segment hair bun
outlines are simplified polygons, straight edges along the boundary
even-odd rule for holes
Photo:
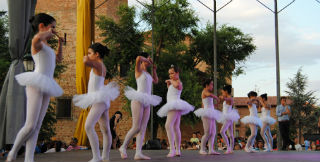
[[[29,19],[29,23],[31,23],[32,24],[35,18],[35,16],[33,16]]]

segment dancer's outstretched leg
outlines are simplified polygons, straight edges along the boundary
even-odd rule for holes
[[[270,151],[268,138],[266,134],[266,132],[268,124],[264,122],[263,123],[262,127],[260,133],[260,134],[264,141],[265,148],[266,150],[265,151],[269,152]]]
[[[34,162],[34,154],[37,141],[39,133],[42,123],[43,120],[45,116],[49,105],[50,97],[51,96],[45,95],[44,94],[42,101],[41,109],[40,112],[37,125],[33,133],[30,137],[26,142],[26,143],[25,162]]]
[[[99,124],[101,132],[102,132],[103,138],[103,143],[102,160],[104,161],[108,161],[109,159],[109,155],[112,143],[112,137],[110,128],[109,117],[109,111],[108,109],[104,111],[99,120]]]
[[[267,137],[269,144],[268,142],[269,146],[271,152],[273,149],[273,140],[270,128],[270,125],[268,125],[266,129],[266,133]]]
[[[128,132],[121,147],[119,149],[121,156],[122,159],[126,159],[127,157],[127,155],[126,150],[129,143],[132,138],[140,131],[141,127],[141,123],[143,115],[143,109],[144,109],[142,105],[139,101],[131,101],[131,105],[132,119],[132,126],[131,128]]]
[[[178,115],[176,111],[169,111],[167,115],[166,123],[165,126],[168,138],[170,150],[169,155],[168,153],[167,157],[174,157],[175,155],[175,150],[174,137],[175,139],[174,127],[173,129],[176,120],[177,120]]]
[[[211,127],[210,131],[211,131],[208,143],[209,147],[209,151],[208,154],[215,155],[220,155],[220,153],[216,152],[214,148],[214,143],[216,135],[216,122],[213,118],[211,121]]]
[[[229,149],[230,151],[230,145],[229,140],[226,134],[226,132],[232,123],[232,121],[228,120],[227,122],[226,120],[222,127],[220,131],[222,137],[224,142],[227,147],[227,152],[226,150],[225,154],[229,154],[230,153]]]
[[[204,130],[204,133],[201,140],[201,145],[199,153],[202,155],[206,155],[207,154],[206,149],[206,144],[211,135],[211,126],[212,128],[211,123],[212,125],[211,119],[204,117],[202,117],[203,126]],[[210,141],[209,143],[209,148],[210,146]],[[209,150],[210,152],[210,149]]]
[[[95,126],[98,121],[103,113],[104,112],[106,111],[106,108],[104,103],[97,103],[95,104],[94,104],[90,110],[90,111],[86,120],[85,127],[86,132],[91,146],[93,157],[89,162],[98,162],[102,161],[102,159],[100,155],[99,144],[99,142],[98,137],[95,130]]]
[[[13,146],[10,152],[9,153],[6,161],[9,162],[15,160],[17,153],[24,142],[29,139],[34,132],[38,124],[40,114],[42,106],[43,94],[39,89],[33,87],[27,86],[26,88],[27,102],[27,106],[26,121],[24,125],[20,130],[17,135]]]
[[[230,148],[229,152],[232,153],[233,153],[234,143],[233,127],[233,123],[231,120],[231,123],[228,128],[228,132],[230,139],[230,145],[229,150]]]
[[[175,142],[175,150],[176,156],[181,156],[180,146],[181,144],[181,132],[180,127],[181,115],[181,111],[177,111],[176,113],[177,115],[176,122],[175,120],[174,126]]]
[[[245,147],[245,151],[248,152],[252,152],[254,151],[249,148],[254,144],[255,137],[256,139],[256,134],[257,130],[256,129],[256,125],[254,124],[249,124],[250,130],[251,130],[251,134],[248,139],[247,142],[246,146]]]
[[[143,110],[143,115],[142,117],[140,130],[138,134],[137,133],[136,142],[136,153],[134,159],[137,160],[150,160],[151,158],[142,154],[142,148],[144,140],[145,134],[147,127],[150,115],[150,107],[148,106],[149,107],[145,107],[141,110]]]

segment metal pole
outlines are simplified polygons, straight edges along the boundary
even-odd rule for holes
[[[154,34],[153,30],[154,24],[154,0],[152,0],[152,31],[151,29],[152,35],[151,34],[152,40],[152,49],[151,58],[154,62]],[[151,113],[150,111],[151,115],[151,135],[150,133],[151,137],[151,140],[155,139],[153,137],[153,128],[154,130],[153,126],[154,122],[153,115],[153,108],[151,105]],[[151,70],[151,73],[153,77],[153,70]],[[153,93],[153,84],[152,86],[152,95]]]
[[[213,5],[214,9],[213,16],[214,27],[213,38],[213,43],[214,51],[213,49],[214,59],[214,94],[217,95],[217,47],[216,38],[217,40],[216,35],[216,25],[217,27],[216,16],[217,11],[216,8],[216,0],[213,0]]]
[[[278,15],[277,0],[274,0],[275,14],[274,13],[275,17],[275,39],[276,55],[276,76],[277,92],[277,105],[280,105],[280,71],[279,50],[279,44],[278,27]]]
[[[275,25],[275,39],[276,57],[276,82],[277,100],[277,105],[280,105],[280,72],[279,50],[279,46],[278,27],[278,13],[277,0],[274,0],[274,7]],[[280,135],[280,129],[277,129],[277,147],[279,151],[282,146],[282,139]]]
[[[277,105],[280,105],[280,71],[279,46],[279,42],[278,25],[278,14],[289,6],[296,1],[294,0],[293,0],[281,9],[279,10],[278,11],[277,0],[274,0],[274,11],[262,2],[259,0],[255,0],[258,2],[262,5],[269,10],[274,13],[275,19],[275,39],[276,57],[276,82],[277,100]],[[282,141],[279,128],[277,130],[277,147],[279,151],[282,146]]]

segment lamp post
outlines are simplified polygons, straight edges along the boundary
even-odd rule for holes
[[[24,57],[23,58],[23,63],[26,71],[33,71],[34,69],[34,63],[33,59],[31,55],[31,53],[26,53]]]

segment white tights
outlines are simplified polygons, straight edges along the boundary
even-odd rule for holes
[[[138,101],[131,101],[132,122],[132,126],[130,130],[129,130],[121,147],[120,148],[123,152],[124,153],[131,139],[137,134],[136,139],[136,156],[145,156],[143,155],[142,154],[142,147],[146,130],[150,115],[150,106],[144,106]]]
[[[165,127],[167,134],[170,147],[170,153],[173,154],[175,153],[180,154],[181,137],[180,124],[181,115],[181,111],[174,111],[174,110],[168,112],[166,121],[165,126]]]
[[[214,119],[206,118],[207,117],[202,117],[203,124],[204,130],[204,135],[202,136],[201,143],[201,151],[205,151],[206,145],[207,141],[208,142],[209,148],[209,152],[214,152],[214,143],[216,132],[216,124]]]
[[[267,123],[263,122],[263,123],[260,134],[261,134],[262,137],[266,146],[270,149],[272,149],[273,147],[273,140],[270,128],[270,125]],[[270,148],[268,147],[270,146]],[[268,145],[269,143],[269,146]]]
[[[89,161],[92,162],[97,162],[103,160],[109,160],[109,154],[112,142],[112,138],[110,129],[109,118],[109,111],[106,106],[105,103],[96,103],[91,108],[86,120],[85,127],[86,132],[91,146],[93,157],[93,159]],[[99,122],[101,133],[102,131],[103,139],[103,145],[102,158],[100,157],[99,142],[98,137],[95,130],[95,126],[97,122]]]
[[[227,147],[227,151],[232,151],[234,146],[234,142],[233,129],[233,122],[234,121],[228,120],[224,122],[222,127],[220,131],[222,137],[224,142]],[[226,134],[226,132],[227,130],[230,137],[230,143],[229,140]]]
[[[247,141],[246,148],[247,148],[251,149],[249,148],[254,145],[255,139],[257,135],[257,129],[258,131],[257,126],[258,125],[253,124],[249,124],[250,130],[251,130],[251,134],[248,139]]]
[[[50,98],[51,97],[43,93],[38,89],[33,87],[27,86],[26,89],[27,102],[27,106],[26,121],[24,125],[18,133],[16,138],[12,149],[9,154],[7,158],[7,161],[11,161],[15,160],[17,153],[24,142],[26,142],[25,162],[33,162],[34,160],[34,154],[37,141],[38,137],[39,131],[41,127],[43,119],[44,118],[49,104]]]

